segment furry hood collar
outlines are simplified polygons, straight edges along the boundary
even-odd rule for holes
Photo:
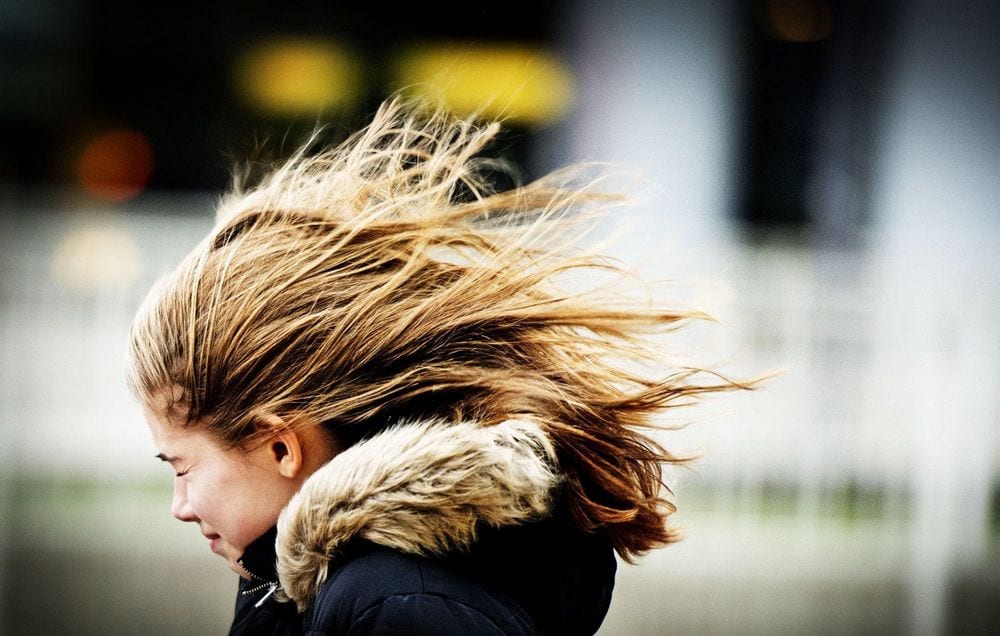
[[[536,423],[520,420],[511,420],[490,427],[469,423],[418,422],[394,426],[341,452],[309,478],[278,519],[276,544],[277,570],[283,593],[302,610],[309,606],[335,564],[336,555],[351,539],[359,538],[406,553],[434,555],[467,548],[475,539],[479,521],[494,527],[515,525],[543,517],[549,512],[553,490],[559,480],[554,449],[549,439]]]

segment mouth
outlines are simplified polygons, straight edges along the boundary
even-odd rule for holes
[[[217,552],[217,548],[221,542],[221,535],[212,533],[214,534],[205,534],[204,536],[209,540],[210,544],[210,548],[213,552]]]

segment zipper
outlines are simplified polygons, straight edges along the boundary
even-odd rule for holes
[[[278,584],[272,583],[268,592],[260,599],[254,604],[254,607],[257,608],[261,607],[268,598],[273,595],[278,588]]]
[[[254,594],[268,588],[267,593],[255,603],[254,607],[258,608],[272,595],[281,587],[279,583],[260,576],[249,570],[245,565],[242,558],[236,561],[250,576],[252,581],[259,581],[260,583],[254,586],[240,592],[241,596],[248,596]]]

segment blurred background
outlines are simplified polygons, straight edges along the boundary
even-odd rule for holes
[[[108,0],[0,2],[0,609],[1,633],[222,633],[227,629],[237,582],[197,533],[169,516],[170,481],[123,381],[124,342],[131,316],[153,280],[173,266],[211,226],[213,205],[237,166],[280,159],[320,123],[333,141],[362,125],[384,97],[399,90],[432,95],[460,113],[476,108],[507,118],[508,130],[492,152],[520,164],[524,180],[579,160],[609,160],[639,170],[656,187],[613,220],[630,229],[614,250],[649,274],[717,290],[697,298],[721,318],[698,347],[744,375],[781,367],[785,372],[754,393],[713,401],[666,444],[705,453],[693,470],[671,474],[688,540],[620,569],[616,597],[601,634],[852,633],[1000,634],[1000,119],[999,4],[971,0],[821,1],[506,2],[436,10],[432,2],[388,8],[380,3],[265,2],[143,3]]]

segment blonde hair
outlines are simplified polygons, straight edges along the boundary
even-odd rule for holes
[[[508,191],[494,192],[487,183],[496,164],[476,156],[498,132],[498,124],[477,124],[393,100],[381,106],[370,125],[337,147],[309,157],[303,149],[251,190],[238,187],[220,203],[216,226],[171,275],[154,286],[135,319],[130,334],[128,382],[139,399],[150,405],[168,388],[180,389],[174,398],[189,425],[203,426],[225,443],[238,447],[268,434],[265,414],[284,413],[291,422],[320,422],[347,446],[401,419],[429,417],[476,421],[486,426],[516,417],[536,420],[552,438],[565,482],[564,499],[580,528],[606,530],[618,552],[627,559],[680,538],[666,519],[676,509],[662,483],[662,463],[683,463],[645,433],[657,411],[688,403],[702,394],[747,386],[690,368],[674,369],[658,379],[634,371],[634,362],[662,362],[649,337],[702,314],[656,308],[596,289],[580,292],[559,292],[552,282],[569,271],[627,273],[599,256],[575,248],[568,229],[620,197],[600,193],[593,184],[573,185],[580,173],[572,168]]]

